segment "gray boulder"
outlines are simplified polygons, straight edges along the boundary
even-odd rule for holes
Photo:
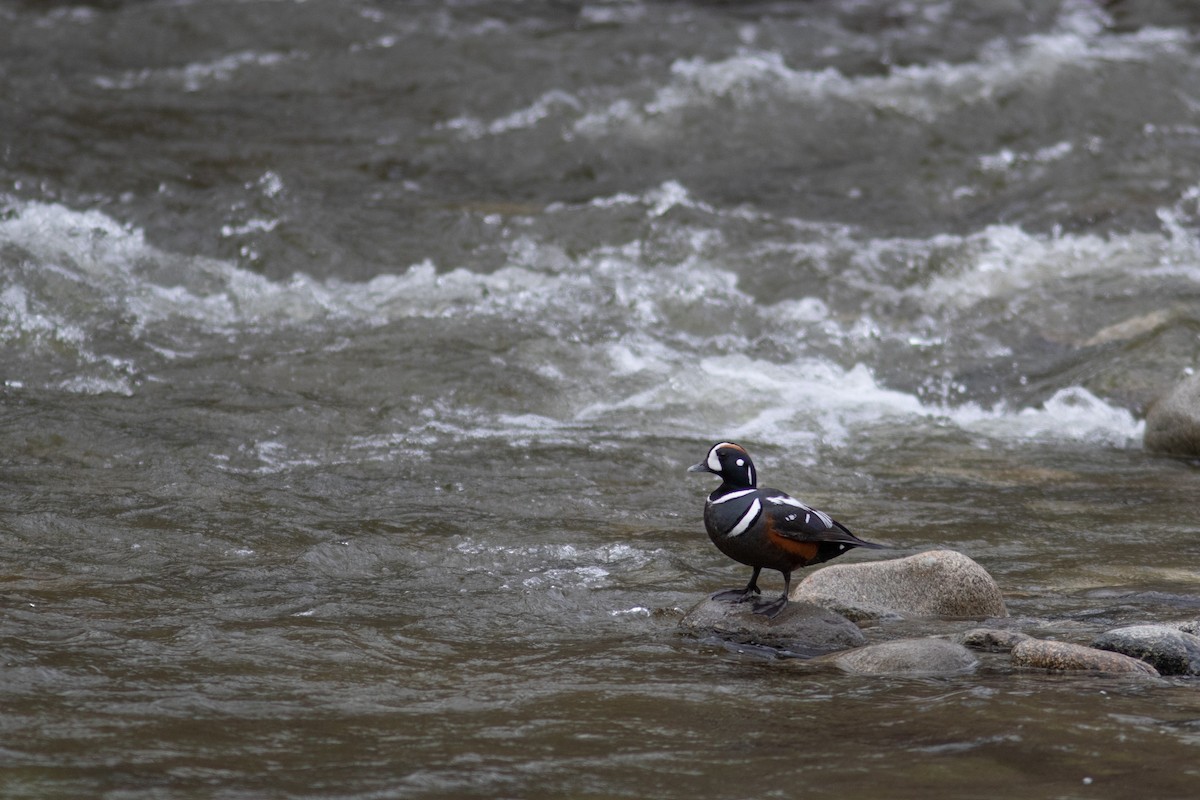
[[[889,641],[823,657],[824,660],[851,674],[864,675],[912,675],[921,676],[961,674],[973,670],[978,664],[978,660],[971,652],[961,645],[938,638],[920,638]]]
[[[1172,626],[1151,624],[1124,627],[1103,633],[1093,641],[1092,646],[1099,649],[1119,653],[1139,659],[1153,666],[1163,675],[1200,675],[1200,637],[1185,632]]]
[[[861,646],[867,641],[859,627],[846,618],[825,608],[804,602],[790,602],[773,620],[752,612],[752,605],[748,603],[734,603],[705,599],[687,612],[679,625],[683,631],[699,638],[714,636],[738,643],[760,645],[812,655]]]
[[[893,560],[847,564],[834,564],[809,574],[794,590],[791,598],[828,607],[856,621],[894,617],[950,617],[973,618],[1006,617],[1007,613],[1000,590],[994,580],[979,564],[963,554],[947,550],[935,550]]]
[[[1150,665],[1138,659],[1116,653],[1064,642],[1035,639],[1031,638],[1015,645],[1012,651],[1012,662],[1014,666],[1035,668],[1058,671],[1087,671],[1117,674],[1136,674],[1158,676],[1158,672]]]
[[[1200,456],[1200,373],[1184,380],[1155,402],[1149,410],[1145,421],[1144,440],[1145,449],[1171,455],[1186,456]]]

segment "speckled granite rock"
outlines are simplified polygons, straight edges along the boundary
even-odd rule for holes
[[[1141,674],[1155,676],[1159,674],[1151,665],[1137,659],[1115,653],[1075,644],[1030,638],[1017,644],[1012,651],[1012,662],[1014,666],[1036,668],[1059,671],[1089,671],[1118,674]]]
[[[1144,433],[1144,447],[1148,450],[1182,456],[1200,456],[1200,373],[1185,379],[1152,404],[1147,414]]]
[[[1099,649],[1118,653],[1139,659],[1153,666],[1162,675],[1200,675],[1200,638],[1170,625],[1149,624],[1124,627],[1105,632],[1093,641],[1092,646]]]
[[[993,579],[979,564],[963,554],[947,550],[935,550],[893,560],[847,564],[833,564],[810,574],[793,591],[792,598],[828,607],[854,620],[928,616],[973,618],[1006,617],[1007,613],[1000,590]]]
[[[1200,619],[1199,619],[1180,622],[1168,623],[1173,627],[1179,630],[1193,635],[1200,636]]]
[[[860,629],[848,619],[823,607],[803,602],[790,602],[778,616],[772,619],[753,613],[751,603],[737,604],[706,599],[687,611],[680,623],[682,630],[697,637],[714,636],[740,643],[764,645],[809,654],[823,653],[862,646],[866,640]]]
[[[967,648],[991,652],[1009,652],[1019,643],[1033,637],[1017,631],[989,628],[975,628],[963,633],[960,638],[960,643]]]
[[[904,639],[876,644],[824,657],[826,661],[849,673],[863,675],[939,675],[960,674],[974,669],[979,661],[971,652],[961,645],[938,638],[919,638],[915,639]]]

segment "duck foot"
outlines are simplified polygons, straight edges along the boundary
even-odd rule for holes
[[[755,595],[761,593],[761,590],[756,587],[748,587],[744,589],[731,589],[718,592],[710,596],[710,600],[725,601],[733,603],[741,603],[750,601],[755,599]]]
[[[711,595],[710,599],[740,603],[753,600],[755,595],[761,594],[761,591],[757,585],[757,581],[761,571],[761,567],[754,567],[750,581],[743,589],[734,589],[722,591]]]
[[[781,613],[788,603],[788,598],[786,594],[773,601],[762,603],[756,603],[753,609],[753,613],[767,617],[769,619],[773,619]]]

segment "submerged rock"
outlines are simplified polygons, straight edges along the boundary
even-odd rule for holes
[[[1016,631],[991,628],[976,628],[963,633],[959,642],[967,648],[991,652],[1009,652],[1020,642],[1031,639],[1029,635]]]
[[[823,657],[846,672],[862,675],[941,675],[960,674],[974,669],[978,664],[978,660],[971,652],[961,645],[940,638],[917,638],[885,642]]]
[[[1093,641],[1092,646],[1099,649],[1123,654],[1143,661],[1151,665],[1162,675],[1200,675],[1200,637],[1168,625],[1147,624],[1124,627],[1103,633]]]
[[[866,640],[861,630],[847,618],[825,608],[805,602],[790,602],[774,620],[753,613],[751,603],[734,603],[706,599],[687,611],[679,626],[690,635],[701,637],[716,635],[721,638],[740,643],[764,645],[811,655],[862,646]]]
[[[1149,410],[1145,421],[1144,442],[1145,449],[1171,455],[1188,456],[1200,456],[1200,373],[1183,381],[1154,403]]]
[[[1036,668],[1059,671],[1089,671],[1118,674],[1130,674],[1159,675],[1154,667],[1138,659],[1116,653],[1070,643],[1029,638],[1017,644],[1012,651],[1012,662],[1014,666]]]
[[[1007,613],[1000,590],[993,578],[976,562],[961,553],[947,550],[935,550],[893,560],[827,566],[807,576],[793,591],[792,599],[826,606],[854,620],[875,619],[890,617],[931,616],[977,618],[1006,617]]]

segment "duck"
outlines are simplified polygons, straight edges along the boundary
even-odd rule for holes
[[[711,473],[723,481],[706,499],[703,516],[704,524],[710,540],[726,556],[753,569],[750,580],[744,588],[716,592],[711,599],[736,603],[753,602],[752,612],[773,619],[787,607],[792,574],[795,570],[835,558],[855,548],[883,549],[887,546],[861,539],[829,515],[778,489],[758,487],[756,468],[746,448],[733,442],[724,441],[711,445],[705,459],[687,469],[688,473]],[[784,592],[779,598],[768,602],[759,601],[758,579],[763,569],[777,570],[784,578]]]

